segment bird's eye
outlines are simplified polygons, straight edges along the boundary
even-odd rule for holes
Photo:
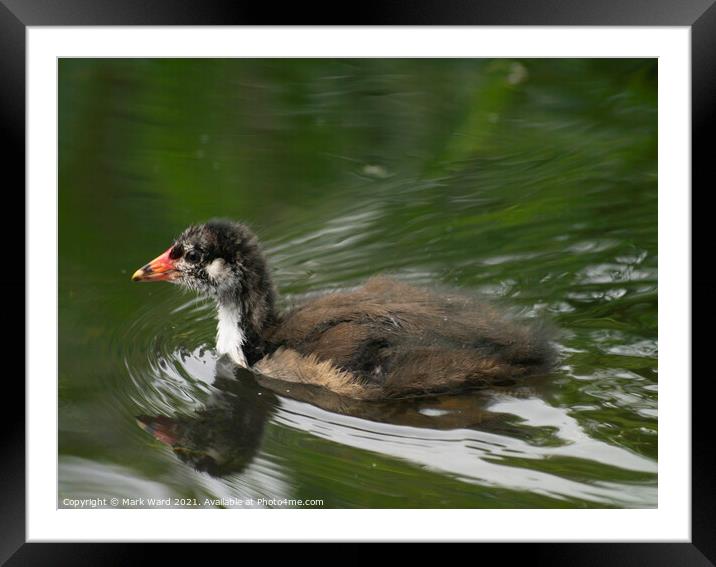
[[[181,245],[178,244],[173,247],[169,255],[170,260],[171,259],[177,259],[181,257],[183,253],[183,249]]]
[[[191,263],[195,263],[199,261],[201,257],[201,253],[197,250],[196,249],[192,249],[187,252],[185,256],[186,261],[190,262]]]

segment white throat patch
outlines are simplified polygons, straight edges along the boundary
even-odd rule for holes
[[[247,367],[247,362],[242,347],[245,341],[245,336],[241,324],[241,316],[240,312],[237,308],[231,309],[222,306],[218,306],[217,346],[216,347],[219,354],[228,354],[233,361],[240,366]]]

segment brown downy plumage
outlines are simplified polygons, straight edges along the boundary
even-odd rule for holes
[[[236,363],[278,380],[320,386],[347,398],[373,400],[430,395],[513,383],[523,378],[549,372],[555,356],[543,324],[514,320],[491,305],[453,291],[444,293],[418,288],[387,277],[374,277],[357,290],[321,296],[283,314],[276,312],[274,292],[266,261],[255,236],[244,224],[216,219],[187,229],[166,252],[133,274],[133,281],[172,281],[216,299],[219,320],[217,352],[228,355]]]

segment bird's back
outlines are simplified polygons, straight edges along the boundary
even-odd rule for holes
[[[284,315],[268,336],[272,349],[284,362],[295,367],[303,356],[320,364],[330,374],[318,379],[319,384],[336,391],[348,386],[337,382],[350,382],[345,394],[360,397],[399,397],[451,391],[506,383],[523,376],[545,372],[551,364],[552,352],[548,339],[540,329],[523,321],[514,321],[490,305],[455,292],[438,293],[416,287],[385,277],[376,277],[354,291],[326,295],[305,303]],[[307,375],[301,381],[311,380]]]

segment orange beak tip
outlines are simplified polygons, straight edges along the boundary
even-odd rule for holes
[[[131,280],[136,282],[149,281],[171,281],[176,278],[175,263],[171,256],[172,247],[161,255],[139,269],[132,275]]]

